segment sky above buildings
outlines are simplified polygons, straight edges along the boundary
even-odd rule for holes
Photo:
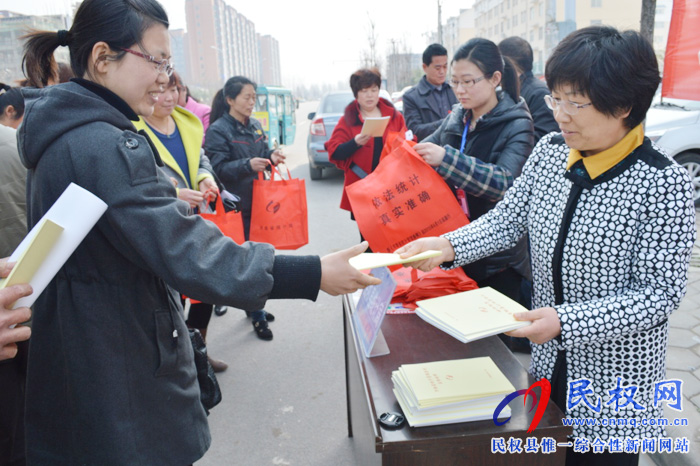
[[[346,82],[353,71],[359,67],[362,50],[368,50],[369,17],[374,21],[377,34],[377,50],[385,58],[393,39],[398,44],[405,44],[409,51],[421,54],[427,42],[427,34],[437,30],[437,0],[413,0],[408,2],[396,0],[298,0],[269,0],[247,1],[225,0],[228,4],[255,23],[256,33],[273,35],[279,42],[283,80],[285,85]],[[67,14],[75,0],[0,0],[0,9],[35,15],[58,14]],[[169,15],[172,28],[186,28],[185,0],[160,0]],[[448,17],[457,15],[460,9],[473,5],[473,0],[442,0],[443,25]],[[396,47],[401,51],[405,47]]]

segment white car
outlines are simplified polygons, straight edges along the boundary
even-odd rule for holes
[[[676,99],[664,99],[663,102],[654,103],[646,115],[645,135],[662,148],[681,165],[685,167],[690,173],[694,189],[694,199],[696,207],[700,207],[700,102]]]

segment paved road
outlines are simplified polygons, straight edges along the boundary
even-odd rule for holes
[[[231,465],[243,466],[274,465],[355,465],[352,449],[352,440],[347,437],[341,303],[340,298],[321,294],[317,302],[284,300],[269,302],[267,310],[275,314],[277,319],[271,326],[275,338],[270,342],[261,341],[253,334],[252,327],[242,311],[231,309],[222,317],[213,316],[208,336],[210,353],[228,362],[231,368],[219,377],[223,395],[223,402],[211,412],[210,421],[213,439],[212,448],[196,466]],[[315,103],[304,103],[297,113],[297,137],[294,145],[285,149],[293,176],[306,179],[309,214],[310,244],[296,251],[284,252],[294,254],[325,254],[359,243],[359,234],[348,213],[339,209],[343,178],[341,172],[325,170],[323,180],[313,181],[309,180],[306,152],[307,114],[316,109]]]

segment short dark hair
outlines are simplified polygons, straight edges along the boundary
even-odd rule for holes
[[[422,58],[423,64],[429,66],[432,62],[433,56],[447,56],[448,54],[446,48],[440,44],[434,43],[427,47],[423,53]]]
[[[502,76],[500,85],[510,96],[517,103],[520,96],[520,84],[512,61],[508,58],[503,58],[498,48],[495,43],[487,39],[481,38],[472,38],[457,50],[452,61],[453,64],[460,60],[466,60],[476,65],[487,78],[491,78],[496,71],[500,72]]]
[[[545,74],[548,87],[553,91],[565,85],[571,86],[575,92],[588,97],[599,112],[613,117],[629,110],[629,116],[625,118],[624,123],[627,128],[633,128],[642,122],[645,117],[660,82],[660,78],[657,59],[651,45],[639,32],[630,30],[621,32],[610,26],[591,26],[573,32],[559,43],[546,63]]]
[[[381,74],[377,68],[364,68],[356,71],[350,76],[350,86],[355,98],[357,97],[359,91],[376,85],[377,87],[381,88]]]
[[[499,50],[501,51],[502,55],[508,57],[515,62],[519,69],[525,72],[531,72],[533,65],[533,51],[531,46],[528,41],[517,36],[512,36],[501,41],[498,45]]]
[[[119,60],[127,53],[120,48],[127,48],[141,42],[144,33],[148,28],[157,23],[163,25],[167,28],[169,24],[166,12],[157,0],[83,0],[76,13],[70,30],[66,32],[35,31],[25,35],[24,55],[22,63],[25,75],[31,84],[38,87],[46,86],[51,79],[55,79],[56,63],[53,54],[57,47],[64,45],[69,46],[71,67],[75,76],[82,77],[91,71],[87,67],[94,45],[99,42],[106,42],[112,50],[119,52],[112,58],[104,57],[104,59]]]
[[[179,91],[182,86],[182,82],[180,76],[177,72],[177,71],[173,70],[172,74],[169,77],[167,88],[174,87],[172,86],[177,86]]]
[[[9,86],[3,83],[0,83],[0,115],[3,114],[8,106],[12,106],[15,112],[13,119],[17,120],[23,117],[25,108],[24,98],[19,88]]]

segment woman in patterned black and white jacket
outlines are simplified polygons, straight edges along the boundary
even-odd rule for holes
[[[604,441],[662,437],[664,427],[642,424],[641,419],[661,418],[663,403],[655,403],[655,384],[664,380],[669,316],[678,306],[686,290],[689,260],[696,233],[692,183],[688,173],[644,137],[642,122],[659,82],[658,64],[651,46],[636,32],[596,26],[575,31],[559,44],[546,64],[547,83],[553,94],[548,101],[562,132],[548,134],[537,144],[518,179],[496,207],[472,223],[443,237],[421,239],[398,250],[405,258],[427,249],[442,249],[442,256],[414,264],[423,271],[439,265],[453,267],[469,263],[512,246],[527,232],[530,238],[533,275],[533,310],[516,316],[533,324],[509,333],[512,337],[528,337],[533,344],[531,374],[537,378],[550,379],[553,399],[570,418],[637,418],[637,425],[574,425],[574,437]],[[639,453],[578,453],[567,451],[567,464],[637,465]],[[625,395],[616,400],[610,391],[617,389]]]

